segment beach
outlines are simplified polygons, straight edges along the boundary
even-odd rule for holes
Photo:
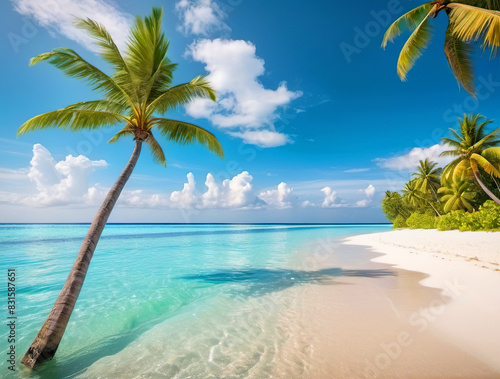
[[[500,350],[500,291],[500,233],[423,230],[399,230],[389,232],[360,235],[348,238],[344,241],[345,245],[353,247],[366,246],[373,252],[383,254],[371,260],[372,262],[390,264],[393,268],[415,271],[424,274],[419,281],[419,285],[439,290],[425,308],[415,307],[415,312],[411,313],[407,321],[417,333],[428,331],[487,365],[500,376],[500,362],[497,355]]]
[[[443,251],[465,244],[458,239],[467,235],[453,232],[413,231],[394,232],[386,225],[110,225],[105,231],[89,275],[57,357],[36,371],[34,378],[140,378],[144,377],[241,378],[428,378],[499,378],[500,372],[494,356],[498,349],[498,300],[499,276],[487,244],[497,244],[496,234],[471,234],[469,251],[479,260],[469,260]],[[86,231],[85,225],[5,225],[0,230],[2,245],[9,253],[0,265],[18,269],[20,289],[18,301],[25,310],[19,323],[17,353],[23,352],[31,341],[64,280],[79,242]],[[418,240],[433,241],[426,249],[438,246],[443,253],[428,252],[417,244]]]

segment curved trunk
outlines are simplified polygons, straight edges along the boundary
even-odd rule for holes
[[[472,170],[474,175],[475,179],[480,186],[487,195],[498,204],[500,204],[500,199],[495,196],[483,183],[480,179],[479,176],[478,172],[476,170]]]
[[[31,368],[53,357],[57,350],[82,287],[93,254],[108,218],[120,194],[131,174],[138,160],[141,150],[142,141],[136,141],[135,147],[128,163],[107,195],[92,223],[82,244],[74,264],[62,289],[48,317],[29,348],[21,360],[21,364]]]

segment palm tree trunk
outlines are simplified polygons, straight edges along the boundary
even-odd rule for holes
[[[472,169],[475,179],[480,186],[487,195],[498,204],[500,204],[500,199],[495,196],[484,184],[480,179],[478,171]]]
[[[107,195],[92,223],[82,244],[74,264],[64,285],[49,315],[35,339],[21,360],[21,364],[31,368],[53,357],[57,350],[73,310],[83,284],[93,254],[109,216],[121,192],[129,178],[138,160],[141,150],[142,141],[137,140],[132,154],[128,163]]]

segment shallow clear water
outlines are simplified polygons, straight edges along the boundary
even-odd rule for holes
[[[280,354],[281,343],[287,338],[287,331],[279,328],[277,318],[288,317],[275,309],[284,309],[295,299],[281,295],[293,286],[299,286],[316,279],[304,274],[296,254],[313,240],[389,230],[390,226],[382,225],[108,225],[99,243],[82,290],[56,358],[34,374],[26,374],[18,365],[16,374],[11,376],[7,368],[7,327],[4,321],[1,348],[0,377],[16,377],[20,376],[58,378],[73,376],[113,378],[144,377],[264,377],[272,374],[274,358]],[[7,269],[15,269],[17,290],[16,351],[18,361],[33,339],[49,312],[69,272],[89,225],[5,225],[0,225],[0,271],[7,282]],[[6,285],[0,287],[0,299],[6,299]],[[300,359],[290,364],[300,366]]]

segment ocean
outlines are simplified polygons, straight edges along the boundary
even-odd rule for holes
[[[0,371],[0,377],[64,378],[69,377],[94,378],[217,378],[278,377],[287,373],[275,370],[290,370],[290,375],[300,375],[306,368],[311,345],[298,343],[292,354],[284,353],[292,333],[284,326],[295,323],[294,302],[298,301],[294,288],[312,286],[339,275],[339,268],[313,271],[314,260],[330,258],[336,251],[323,251],[322,246],[327,242],[352,235],[390,230],[390,225],[224,225],[114,224],[107,225],[95,252],[82,290],[55,359],[29,374],[18,363],[15,372],[11,372],[6,358],[9,354],[7,311],[7,275],[14,270],[16,290],[15,310],[15,351],[18,362],[42,325],[67,277],[88,227],[81,224],[2,224],[0,228],[0,271],[4,285],[0,286],[3,312]]]

